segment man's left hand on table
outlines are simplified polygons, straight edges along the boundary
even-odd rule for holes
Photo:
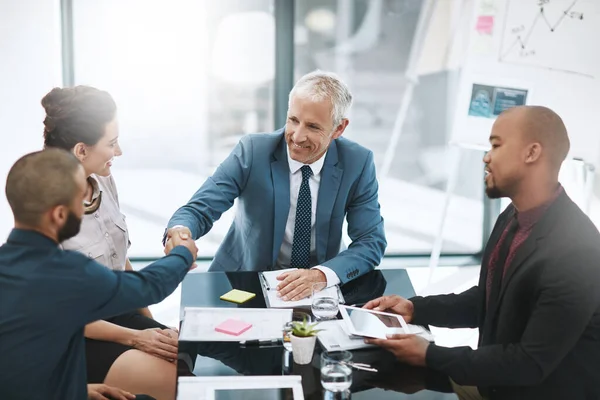
[[[282,282],[277,287],[279,296],[285,301],[296,301],[311,296],[312,286],[317,283],[323,283],[323,288],[327,287],[326,286],[327,279],[324,273],[318,269],[302,269],[281,274],[276,279]]]
[[[387,339],[365,339],[365,342],[369,344],[375,344],[391,352],[398,360],[411,365],[420,366],[426,366],[426,355],[429,345],[429,341],[419,336],[411,334],[397,334],[395,335],[389,335]]]

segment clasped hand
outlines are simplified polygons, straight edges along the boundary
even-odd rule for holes
[[[171,329],[152,328],[138,331],[133,341],[133,347],[144,352],[166,360],[170,362],[176,362],[178,351],[178,333]]]
[[[131,400],[136,398],[136,396],[128,392],[115,387],[113,387],[103,384],[87,384],[88,400],[109,400],[109,398],[113,400]]]
[[[192,254],[194,261],[195,261],[197,257],[198,249],[194,241],[190,230],[186,227],[176,227],[170,228],[167,232],[167,239],[165,245],[164,251],[165,255],[169,255],[172,249],[180,245],[185,246]],[[194,269],[196,266],[195,262],[190,269]]]

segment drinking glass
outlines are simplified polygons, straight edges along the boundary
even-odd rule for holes
[[[321,383],[324,389],[331,392],[343,392],[349,389],[352,384],[352,370],[348,363],[351,362],[352,355],[349,351],[330,352],[328,353],[324,351],[321,355]]]
[[[318,321],[334,319],[338,313],[339,300],[335,288],[329,288],[328,290],[324,290],[326,285],[325,283],[312,284],[311,309],[312,313]]]

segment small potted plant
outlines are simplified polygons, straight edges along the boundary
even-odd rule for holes
[[[302,322],[298,321],[292,322],[290,339],[291,339],[293,358],[295,363],[302,365],[309,364],[312,360],[314,349],[316,342],[317,334],[321,329],[315,329],[318,323],[308,324],[306,316]]]

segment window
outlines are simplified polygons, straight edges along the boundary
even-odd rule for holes
[[[132,242],[130,257],[154,257],[162,255],[161,237],[168,220],[178,207],[185,203],[226,156],[243,134],[273,130],[274,26],[271,0],[257,1],[225,0],[217,1],[178,0],[168,1],[130,0],[75,0],[73,6],[74,63],[75,83],[94,86],[112,93],[119,108],[120,142],[124,153],[113,168],[122,210],[126,214]],[[212,256],[226,233],[233,216],[231,209],[199,243],[200,255]]]
[[[354,104],[349,118],[351,122],[344,135],[370,149],[374,152],[380,186],[379,196],[388,242],[387,254],[430,254],[437,234],[445,200],[445,190],[449,175],[451,156],[448,148],[455,93],[452,88],[458,84],[458,73],[443,69],[437,72],[423,66],[423,60],[418,60],[418,53],[411,54],[412,46],[423,47],[417,43],[419,15],[425,2],[416,0],[406,1],[356,0],[304,0],[295,2],[295,79],[315,68],[337,72],[349,85],[354,95]],[[473,254],[481,250],[483,223],[483,153],[462,148],[458,171],[460,177],[450,202],[445,227],[443,252]],[[415,64],[419,82],[413,88],[406,74]],[[409,105],[406,115],[402,116],[403,100]],[[398,130],[394,126],[400,120],[404,120]],[[440,52],[444,50],[439,46],[433,50]],[[432,27],[424,27],[427,34]],[[394,144],[394,134],[399,138]]]
[[[119,107],[123,156],[115,162],[114,171],[123,211],[127,215],[132,241],[130,257],[156,257],[162,254],[160,240],[169,217],[190,198],[244,134],[274,130],[274,95],[275,61],[275,28],[273,10],[276,0],[230,0],[215,2],[187,0],[165,1],[131,0],[73,0],[75,83],[96,86],[112,93]],[[294,53],[294,78],[317,68],[338,72],[351,86],[355,99],[346,136],[374,151],[380,182],[380,198],[388,242],[387,254],[429,254],[434,243],[443,209],[450,159],[447,148],[458,73],[445,70],[420,72],[418,84],[411,88],[406,73],[417,33],[422,1],[344,0],[304,0],[295,2]],[[483,167],[480,153],[463,149],[459,171],[460,180],[453,193],[447,215],[443,252],[472,254],[481,250],[483,223]],[[199,243],[201,255],[212,256],[228,230],[233,214],[231,209]],[[406,116],[402,117],[402,104],[408,105]]]

